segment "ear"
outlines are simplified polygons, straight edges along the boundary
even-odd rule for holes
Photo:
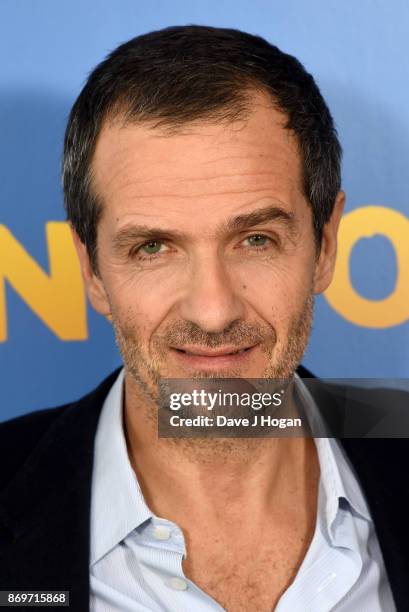
[[[75,248],[79,258],[82,275],[88,297],[94,309],[104,316],[110,318],[110,304],[101,278],[97,275],[93,269],[87,249],[71,225],[71,231]]]
[[[314,278],[314,293],[321,293],[326,290],[331,282],[333,276],[335,265],[337,249],[337,236],[339,225],[344,208],[345,202],[345,192],[339,191],[336,198],[334,208],[331,216],[328,222],[324,225],[322,237],[320,253],[316,263]]]

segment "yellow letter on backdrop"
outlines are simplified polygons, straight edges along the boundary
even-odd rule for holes
[[[34,312],[60,340],[83,340],[87,338],[86,302],[79,264],[68,225],[64,222],[48,222],[46,226],[46,236],[48,248],[50,274],[48,275],[28,253],[21,244],[4,225],[0,225],[0,341],[7,340],[7,323],[4,280],[7,280],[14,289]]]
[[[338,239],[339,243],[337,261],[333,281],[325,293],[326,298],[335,311],[349,321],[358,325],[371,328],[385,328],[401,324],[409,320],[409,219],[399,212],[389,208],[378,206],[365,206],[357,209],[345,215],[341,221]],[[397,261],[397,280],[395,289],[387,298],[379,300],[370,300],[363,297],[356,292],[351,283],[349,269],[350,257],[353,246],[361,238],[372,237],[377,234],[384,235],[390,240],[395,249]]]

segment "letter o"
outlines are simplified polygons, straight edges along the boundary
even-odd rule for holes
[[[334,310],[348,321],[364,327],[375,328],[385,328],[401,324],[409,320],[409,219],[401,213],[395,210],[380,206],[365,206],[357,209],[345,215],[341,220],[338,237],[338,254],[332,282],[325,293],[325,297]],[[353,287],[350,280],[350,257],[353,246],[360,238],[371,237],[377,234],[382,234],[390,240],[394,247],[397,259],[397,280],[395,290],[387,298],[380,300],[369,300],[358,294]]]

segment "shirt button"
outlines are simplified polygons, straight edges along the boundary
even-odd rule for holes
[[[169,586],[174,589],[177,590],[183,591],[187,589],[188,587],[187,581],[183,579],[178,577],[174,577],[169,580]]]
[[[154,527],[153,533],[153,537],[158,540],[167,540],[171,537],[171,532],[169,528],[165,526],[161,525]]]

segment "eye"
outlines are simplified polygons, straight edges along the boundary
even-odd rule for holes
[[[163,245],[163,243],[159,241],[153,240],[141,246],[138,250],[148,255],[154,255],[160,252],[161,248]]]
[[[269,246],[272,241],[270,237],[260,234],[253,234],[255,235],[247,236],[244,240],[248,242],[249,246],[254,247],[265,248]]]
[[[161,256],[165,254],[167,247],[162,241],[158,240],[149,240],[149,241],[130,251],[130,256],[135,259],[142,261],[149,261]]]

